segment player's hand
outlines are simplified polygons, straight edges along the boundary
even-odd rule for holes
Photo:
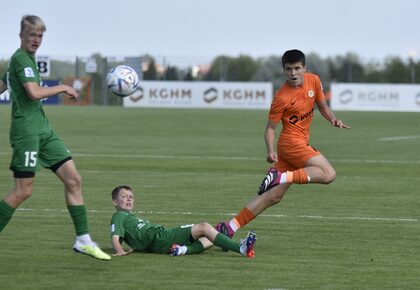
[[[127,251],[120,251],[112,255],[115,256],[125,256],[129,254],[134,250],[131,249]]]
[[[65,86],[65,88],[64,93],[68,95],[75,101],[79,98],[79,93],[73,88],[69,86]]]
[[[278,157],[276,152],[272,152],[268,153],[268,154],[266,159],[268,163],[271,163],[278,162]]]
[[[351,127],[345,124],[344,123],[342,120],[336,119],[332,119],[331,122],[332,125],[336,127],[341,128],[350,129]]]

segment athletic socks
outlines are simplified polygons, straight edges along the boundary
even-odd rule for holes
[[[302,168],[292,171],[287,171],[281,174],[280,181],[279,183],[282,184],[287,183],[306,184],[310,182],[310,178],[307,174],[305,170]]]
[[[16,209],[10,206],[3,200],[1,201],[0,202],[0,232],[3,230],[6,225],[7,225]]]
[[[179,255],[188,254],[196,254],[201,253],[204,251],[204,247],[202,243],[198,240],[197,240],[188,246],[181,246],[179,249]]]
[[[248,208],[244,207],[229,223],[229,225],[234,232],[235,232],[250,222],[255,218],[255,216]]]
[[[84,205],[78,205],[76,206],[72,205],[67,206],[67,207],[73,222],[75,228],[76,234],[76,236],[81,236],[89,233],[87,221],[87,218],[86,209]]]
[[[223,249],[227,249],[235,252],[240,253],[240,246],[235,242],[225,235],[221,233],[218,233],[213,243],[217,246]]]

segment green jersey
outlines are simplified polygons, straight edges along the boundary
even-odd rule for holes
[[[139,218],[130,212],[122,211],[118,211],[113,214],[111,221],[111,236],[116,235],[120,237],[120,242],[123,241],[127,243],[130,247],[138,251],[144,251],[158,253],[168,253],[169,249],[172,245],[174,243],[182,245],[189,245],[193,241],[191,237],[191,229],[192,225],[185,225],[168,229],[160,225],[150,223],[150,222]]]
[[[159,225],[151,224],[149,221],[143,220],[131,213],[123,211],[118,211],[112,216],[111,225],[111,235],[117,235],[124,241],[132,248],[141,251],[148,250],[150,245],[153,241],[156,233],[165,229]]]
[[[23,85],[28,82],[34,82],[41,86],[41,78],[36,64],[35,57],[24,50],[18,49],[12,56],[9,64],[7,76],[8,84],[12,106],[12,118],[10,130],[10,138],[12,139],[17,136],[28,135],[37,135],[47,133],[51,131],[51,128],[43,110],[42,105],[40,100],[33,100],[29,98]]]

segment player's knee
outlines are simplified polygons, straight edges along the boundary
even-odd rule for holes
[[[324,183],[327,184],[332,183],[336,178],[336,173],[334,169],[329,169],[331,170],[326,171],[324,177]]]
[[[68,178],[65,180],[66,187],[67,187],[74,190],[82,188],[81,187],[82,179],[80,174],[78,173],[74,173],[76,174],[73,174]]]
[[[203,223],[196,224],[194,225],[196,233],[201,237],[201,236],[205,236],[207,232],[208,233],[213,228],[210,224],[206,222],[201,222]]]
[[[23,188],[15,189],[12,195],[14,198],[19,204],[23,202],[30,197],[31,197],[32,193],[32,187],[25,187]]]

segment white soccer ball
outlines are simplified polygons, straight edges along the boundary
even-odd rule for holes
[[[128,66],[124,65],[119,65],[112,68],[108,73],[106,78],[107,88],[111,91],[117,95],[121,97],[125,97],[130,95],[138,88],[139,84],[139,79],[137,74],[134,69]]]

